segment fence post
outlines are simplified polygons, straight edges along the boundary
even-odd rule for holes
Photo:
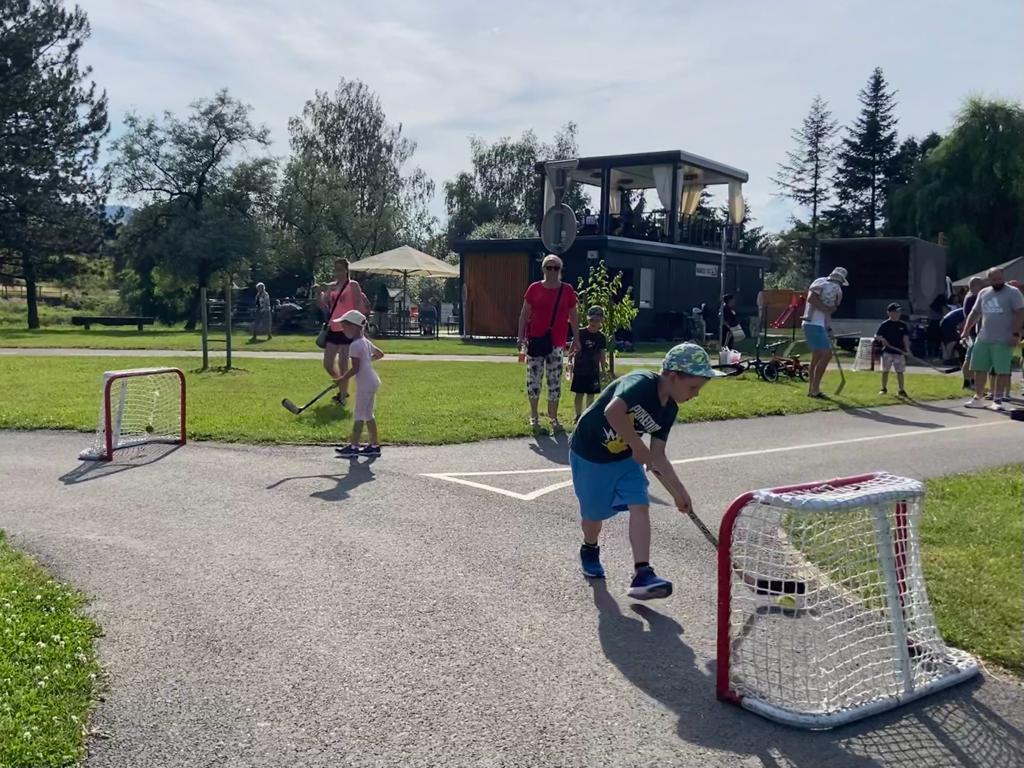
[[[208,370],[208,319],[207,296],[207,289],[201,286],[200,292],[201,331],[202,345],[202,370]]]
[[[226,370],[230,370],[232,366],[232,279],[229,277],[226,284],[225,293],[225,309],[226,315],[225,319],[226,347]]]

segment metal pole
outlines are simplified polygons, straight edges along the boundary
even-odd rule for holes
[[[725,294],[726,258],[726,234],[727,224],[723,222],[721,240],[720,288],[719,301],[720,308],[719,317],[719,327],[717,333],[717,337],[719,341],[719,350],[723,342],[724,314],[724,303],[723,298]]]
[[[208,333],[207,289],[203,286],[200,290],[201,333],[202,339],[202,370],[207,370],[209,366]]]
[[[232,279],[229,277],[226,284],[225,297],[225,307],[226,315],[225,320],[226,342],[226,369],[230,370],[232,366]]]
[[[670,201],[670,210],[668,213],[668,234],[669,242],[674,244],[678,242],[678,229],[679,221],[680,195],[678,182],[680,169],[677,162],[673,167],[671,183],[672,187]]]

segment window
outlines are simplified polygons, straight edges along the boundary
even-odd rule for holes
[[[639,309],[649,309],[653,308],[654,269],[649,268],[641,268],[640,273]]]

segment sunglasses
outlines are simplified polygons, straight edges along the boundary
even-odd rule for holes
[[[559,266],[553,265],[549,265],[544,267],[545,272],[546,271],[561,271],[561,267]]]

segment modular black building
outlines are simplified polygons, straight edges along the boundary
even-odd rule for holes
[[[577,211],[578,234],[571,248],[563,255],[565,280],[575,286],[592,265],[603,262],[610,271],[622,273],[624,286],[630,286],[639,311],[633,330],[636,339],[668,339],[682,337],[686,318],[696,306],[706,302],[717,309],[722,291],[736,295],[740,315],[756,315],[756,301],[769,260],[760,254],[740,252],[739,226],[726,227],[724,287],[722,277],[722,225],[696,215],[701,191],[709,185],[728,184],[731,219],[743,221],[742,183],[748,179],[746,172],[677,150],[654,153],[578,158],[571,176],[574,182],[601,188],[598,212]],[[461,334],[476,337],[515,337],[523,296],[530,283],[541,278],[540,262],[546,252],[540,238],[508,240],[463,240],[453,245],[459,255],[463,303]],[[663,207],[649,212],[630,210],[629,191],[654,188]],[[546,209],[550,207],[551,191],[542,162],[536,167]]]

